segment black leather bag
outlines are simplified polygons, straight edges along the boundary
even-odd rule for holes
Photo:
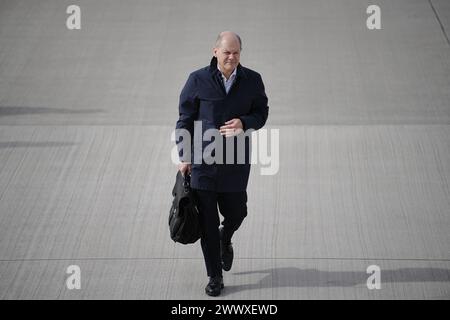
[[[170,236],[173,241],[185,244],[195,243],[201,236],[201,231],[199,221],[199,213],[196,205],[194,196],[190,186],[190,176],[188,175],[183,176],[179,170],[176,177],[176,182],[172,192],[174,198],[170,209],[169,220],[169,224]]]

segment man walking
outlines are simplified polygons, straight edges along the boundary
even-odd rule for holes
[[[226,31],[220,33],[216,41],[210,65],[191,73],[180,95],[179,110],[179,119],[176,124],[176,129],[185,129],[190,133],[191,141],[198,141],[198,135],[204,136],[206,130],[217,130],[219,137],[208,143],[202,140],[201,145],[193,148],[200,148],[201,161],[195,161],[198,157],[193,153],[180,155],[181,161],[178,168],[182,174],[191,174],[191,186],[195,195],[200,216],[200,223],[202,231],[201,244],[209,281],[205,289],[206,295],[218,296],[224,288],[222,270],[229,271],[232,265],[234,253],[231,241],[233,235],[247,215],[247,187],[250,170],[250,141],[245,140],[244,146],[245,156],[238,154],[241,149],[237,147],[237,138],[249,130],[257,130],[264,126],[268,116],[268,101],[260,74],[240,65],[240,55],[242,48],[241,38],[233,32]],[[213,163],[203,158],[205,150],[211,150],[210,144],[216,147],[212,153],[212,157],[222,154],[227,160],[218,159]],[[224,218],[221,227],[218,209]],[[234,161],[228,161],[230,153]],[[246,158],[239,162],[237,158]],[[188,161],[194,157],[194,162]],[[233,140],[229,149],[231,139]]]

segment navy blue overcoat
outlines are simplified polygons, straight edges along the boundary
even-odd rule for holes
[[[203,135],[207,129],[219,129],[225,122],[234,118],[239,118],[243,124],[244,131],[250,129],[257,130],[265,125],[268,115],[268,101],[260,74],[239,64],[237,68],[236,78],[227,95],[220,73],[217,67],[217,59],[213,57],[209,66],[200,69],[191,73],[180,95],[179,108],[179,118],[176,124],[176,129],[185,129],[189,131],[192,145],[191,154],[192,169],[191,182],[192,188],[220,192],[231,192],[246,191],[250,170],[250,139],[245,139],[245,162],[237,163],[237,137],[221,137],[224,157],[221,164],[219,160],[211,164],[205,163],[204,158],[199,162],[194,152],[198,145],[194,145],[196,141],[201,141],[201,153],[209,145],[216,142],[214,138],[204,142]],[[226,153],[227,139],[234,139],[234,161],[226,161]],[[194,121],[201,121],[201,133],[197,129],[200,122],[196,122],[194,134]],[[182,152],[180,151],[180,159],[184,160]],[[183,139],[177,139],[178,144]]]

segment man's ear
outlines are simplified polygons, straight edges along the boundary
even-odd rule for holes
[[[212,50],[213,56],[217,58],[217,48],[213,48]]]

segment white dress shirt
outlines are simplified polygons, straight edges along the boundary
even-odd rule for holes
[[[227,95],[231,87],[235,80],[237,69],[236,67],[233,72],[230,76],[228,80],[226,78],[223,74],[218,65],[217,69],[218,68],[221,74],[224,86],[225,86],[226,91]]]

